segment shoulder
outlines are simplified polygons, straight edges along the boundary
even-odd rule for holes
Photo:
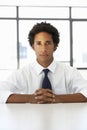
[[[66,64],[60,63],[56,63],[58,64],[57,67],[57,71],[58,69],[57,73],[58,73],[65,77],[66,81],[82,81],[83,80],[83,76],[81,74],[77,69],[77,68],[71,66]]]
[[[64,63],[63,63],[56,61],[56,65],[57,69],[58,69],[65,72],[66,73],[72,73],[70,74],[74,73],[77,73],[78,72],[77,68],[71,66]]]
[[[22,77],[23,75],[23,77],[29,74],[29,72],[30,74],[33,68],[33,64],[35,63],[30,63],[28,64],[27,64],[21,68],[18,69],[13,71],[9,76],[8,79],[10,77],[14,78],[15,77]]]
[[[33,70],[35,66],[35,62],[34,62],[27,64],[21,68],[19,69],[18,70],[19,73],[29,73],[33,71],[31,70]]]

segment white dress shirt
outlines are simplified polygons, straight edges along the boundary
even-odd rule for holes
[[[37,61],[35,62],[30,64],[26,66],[21,69],[18,70],[10,76],[7,80],[0,83],[0,103],[5,103],[7,99],[12,93],[27,94],[33,94],[37,89],[41,88],[42,81],[44,77],[44,72],[42,70],[44,69],[41,65],[37,63]],[[52,85],[53,92],[56,94],[65,94],[82,93],[86,98],[87,96],[87,82],[81,75],[78,71],[78,70],[74,68],[60,63],[55,61],[53,61],[47,68],[51,71],[48,74],[48,76]]]

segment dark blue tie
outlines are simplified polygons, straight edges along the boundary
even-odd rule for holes
[[[48,76],[49,69],[45,69],[43,70],[45,75],[42,83],[42,88],[47,89],[52,89],[52,87],[49,79]]]

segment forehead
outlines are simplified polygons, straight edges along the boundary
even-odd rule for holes
[[[43,38],[47,39],[51,39],[52,41],[52,35],[46,32],[40,32],[36,34],[34,38],[36,40],[37,39],[41,40],[39,39],[45,39]]]

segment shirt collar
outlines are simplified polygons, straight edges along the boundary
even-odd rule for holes
[[[47,69],[42,66],[36,61],[35,62],[33,68],[34,68],[38,76],[42,71],[43,69]],[[53,61],[47,68],[48,69],[53,73],[55,73],[57,64],[56,63],[54,60]]]

